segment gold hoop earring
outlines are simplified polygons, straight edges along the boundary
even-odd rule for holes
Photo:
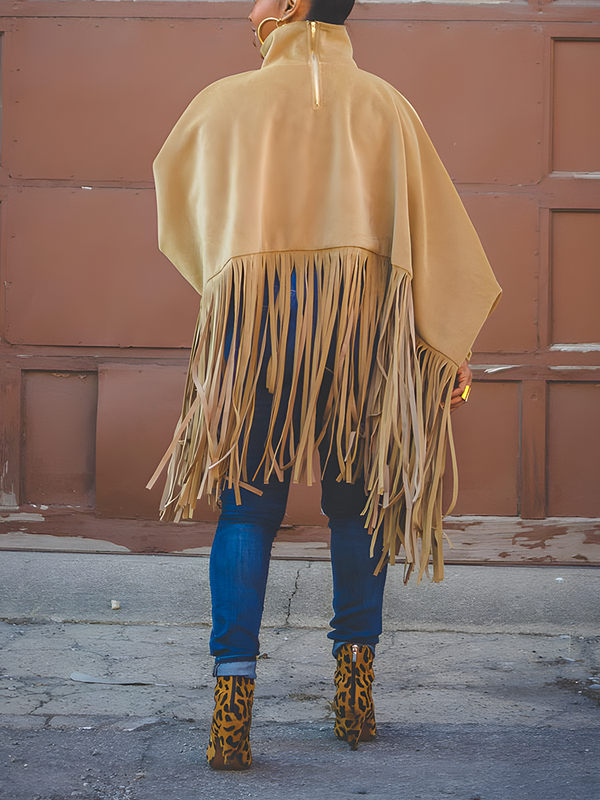
[[[282,20],[277,18],[271,17],[267,17],[260,22],[257,28],[256,34],[259,41],[262,46],[265,40],[261,36],[261,29],[264,24],[269,21],[276,21],[276,27],[280,27]]]

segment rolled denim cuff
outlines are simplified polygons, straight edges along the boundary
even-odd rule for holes
[[[250,679],[256,679],[256,660],[251,661],[236,661],[219,663],[215,663],[213,671],[213,676],[216,677],[239,676],[246,677]]]

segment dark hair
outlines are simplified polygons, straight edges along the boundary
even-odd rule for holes
[[[305,18],[310,21],[318,21],[326,23],[342,25],[348,17],[354,6],[355,0],[312,0],[310,11]]]

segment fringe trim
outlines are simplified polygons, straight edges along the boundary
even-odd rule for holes
[[[167,480],[160,507],[162,520],[191,519],[198,499],[205,497],[215,507],[224,486],[233,487],[239,504],[241,487],[261,494],[253,483],[261,471],[266,484],[273,474],[280,480],[285,469],[292,469],[292,481],[314,483],[313,456],[325,436],[340,473],[337,480],[353,483],[363,474],[366,489],[365,526],[374,546],[377,535],[383,535],[384,553],[376,568],[376,575],[388,560],[393,565],[401,546],[405,548],[405,583],[416,567],[419,583],[433,558],[433,582],[443,579],[442,482],[448,441],[451,451],[454,481],[453,508],[457,493],[457,469],[451,430],[449,401],[457,370],[456,365],[416,337],[410,276],[402,270],[392,267],[388,259],[358,248],[340,248],[323,251],[270,253],[235,258],[206,285],[192,348],[181,418],[172,441],[147,488],[151,488],[168,462]],[[270,427],[258,475],[247,475],[246,456],[254,411],[255,390],[269,341],[271,354],[267,368],[267,387],[273,396]],[[290,279],[295,269],[298,308],[291,395],[280,439],[274,438],[274,425],[280,409],[290,314]],[[335,345],[334,374],[322,425],[316,418],[317,403],[331,345]],[[230,352],[238,356],[225,359],[226,330],[230,306],[237,321]],[[292,410],[297,397],[302,405],[300,430],[293,430]],[[268,300],[267,322],[261,337],[261,321],[265,296]],[[313,316],[315,301],[319,311],[313,331]]]

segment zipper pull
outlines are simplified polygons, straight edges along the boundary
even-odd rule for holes
[[[351,646],[352,654],[353,654],[352,659],[353,663],[356,663],[357,659],[358,647],[359,646],[355,644]]]

